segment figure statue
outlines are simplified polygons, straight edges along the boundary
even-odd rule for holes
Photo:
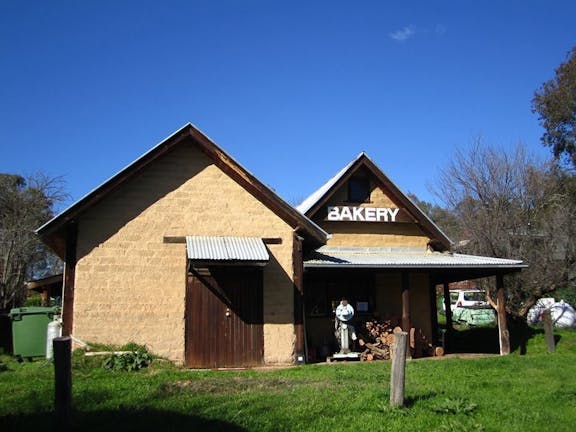
[[[343,298],[336,309],[335,313],[336,317],[335,322],[335,335],[340,347],[340,354],[346,354],[350,353],[350,346],[349,341],[350,337],[354,341],[357,339],[354,328],[351,323],[351,321],[354,315],[354,308],[348,302],[346,298]]]

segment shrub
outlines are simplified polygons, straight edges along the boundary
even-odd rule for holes
[[[130,353],[118,354],[113,354],[104,360],[102,365],[105,369],[113,371],[136,371],[149,366],[152,361],[152,357],[151,356],[145,347],[139,347],[138,349]]]

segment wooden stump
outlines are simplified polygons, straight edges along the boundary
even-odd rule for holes
[[[545,334],[545,338],[548,352],[553,354],[555,351],[555,347],[554,332],[552,319],[550,310],[546,309],[542,314],[544,330]]]
[[[53,339],[54,364],[55,368],[55,410],[57,425],[59,430],[66,431],[70,429],[70,420],[72,397],[71,353],[71,339],[68,335],[64,337],[58,337]]]
[[[408,332],[398,332],[396,335],[392,358],[392,362],[390,386],[390,405],[396,407],[404,405],[405,379],[405,371],[406,355],[408,344]]]

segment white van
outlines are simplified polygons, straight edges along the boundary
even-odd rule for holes
[[[481,290],[461,290],[457,291],[450,291],[450,302],[452,312],[456,307],[473,308],[489,308],[490,306],[486,299],[486,293]],[[443,309],[445,312],[445,304],[443,303]]]

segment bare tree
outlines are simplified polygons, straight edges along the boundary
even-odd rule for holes
[[[43,174],[38,174],[25,178],[19,175],[7,174],[0,174],[0,310],[5,310],[21,304],[26,297],[25,280],[34,277],[41,277],[58,271],[61,264],[39,240],[33,231],[52,217],[55,205],[68,197],[64,192],[62,177],[51,178]]]
[[[524,316],[537,299],[550,292],[571,282],[574,278],[575,249],[574,238],[576,209],[573,188],[573,179],[563,173],[555,164],[539,162],[529,155],[524,146],[519,145],[510,151],[486,145],[478,138],[468,149],[457,151],[453,159],[440,175],[435,192],[447,207],[456,214],[462,225],[464,245],[459,248],[461,252],[497,257],[522,259],[530,266],[507,283],[507,313],[518,316]],[[494,300],[494,287],[488,284],[489,300]]]

